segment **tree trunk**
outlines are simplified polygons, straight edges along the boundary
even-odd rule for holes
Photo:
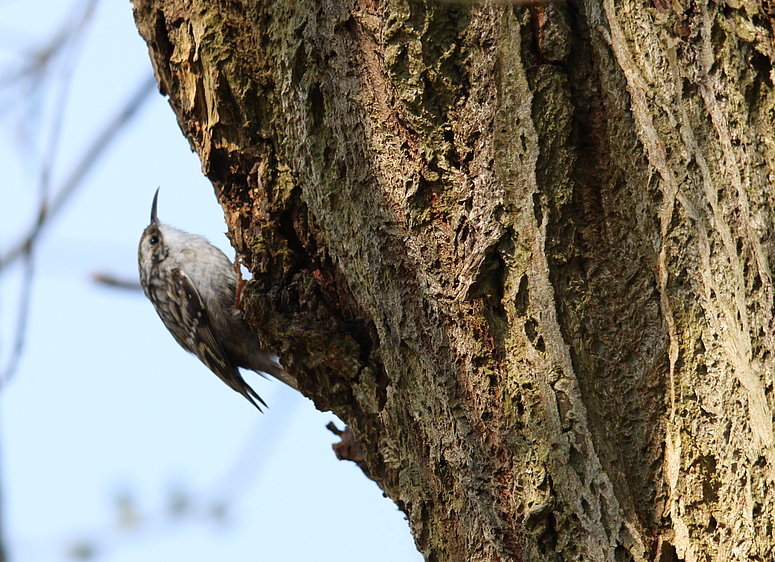
[[[134,0],[137,24],[150,49],[158,81],[223,205],[232,241],[254,276],[243,294],[243,309],[266,345],[276,350],[304,393],[348,423],[361,445],[370,475],[408,516],[417,546],[428,561],[697,561],[772,560],[775,555],[775,440],[773,434],[775,331],[772,267],[775,190],[774,2],[738,0],[583,0],[525,5],[407,0]]]

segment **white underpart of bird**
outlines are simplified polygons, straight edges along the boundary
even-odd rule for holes
[[[241,394],[260,410],[265,403],[243,379],[237,368],[244,368],[271,375],[297,389],[295,381],[284,369],[275,353],[262,349],[259,339],[244,319],[241,311],[234,308],[237,280],[237,273],[232,263],[222,251],[208,242],[204,237],[188,233],[160,222],[157,216],[158,188],[153,200],[150,223],[141,236],[138,252],[138,262],[141,285],[162,321],[179,344],[186,350],[194,354],[227,385]]]

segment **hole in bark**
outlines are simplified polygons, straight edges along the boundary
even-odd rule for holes
[[[449,129],[445,129],[443,133],[445,141],[449,143],[448,160],[453,167],[457,169],[461,169],[461,159],[459,154],[455,146],[454,139],[454,132],[450,127]]]
[[[226,184],[227,182],[230,171],[230,161],[227,151],[223,149],[213,149],[211,151],[206,174],[209,179],[222,184]]]
[[[667,541],[661,540],[658,544],[655,558],[655,562],[684,562],[678,558],[677,553],[674,546]]]
[[[525,414],[525,410],[524,405],[521,400],[520,400],[516,402],[516,406],[517,412],[520,417]]]
[[[761,104],[762,93],[762,88],[766,86],[768,92],[772,90],[773,84],[770,78],[771,64],[770,59],[757,51],[753,51],[750,58],[750,67],[756,70],[756,78],[750,81],[744,93],[747,104],[751,109],[754,114]]]
[[[519,287],[515,299],[515,313],[519,316],[525,316],[529,299],[528,279],[526,274],[520,278]]]
[[[163,11],[159,10],[156,15],[155,30],[155,38],[158,51],[161,56],[165,61],[169,61],[173,51],[173,48],[168,35],[165,17]]]
[[[538,226],[540,227],[542,223],[543,219],[543,215],[541,205],[540,196],[538,193],[534,193],[532,197],[533,201],[533,210],[536,221]]]
[[[625,547],[621,545],[617,545],[614,552],[614,560],[617,562],[630,562],[634,560],[631,555]]]
[[[459,232],[458,239],[458,245],[463,247],[468,239],[469,231],[470,230],[468,225],[464,224],[461,228]]]
[[[585,515],[589,518],[591,517],[592,513],[591,514],[591,509],[588,501],[584,498],[582,498],[581,501],[581,506],[583,510]]]
[[[569,448],[568,464],[582,480],[585,472],[585,459],[581,452],[571,445]],[[582,506],[586,513],[589,517],[589,505],[584,498],[582,501]]]
[[[698,89],[698,85],[685,78],[684,77],[682,84],[682,95],[684,98],[693,97],[697,95]]]
[[[317,83],[311,86],[309,94],[310,110],[315,128],[319,128],[322,124],[325,113],[324,100],[323,96],[320,90],[320,85]]]
[[[282,213],[279,219],[278,230],[286,240],[292,251],[299,256],[306,256],[307,253],[304,248],[298,236],[294,227],[292,215],[290,209]]]
[[[537,325],[535,321],[531,318],[525,322],[524,327],[525,333],[528,338],[531,342],[534,342],[537,335],[537,331],[536,329]]]
[[[545,531],[539,536],[538,542],[543,548],[545,552],[552,552],[556,549],[557,540],[556,523],[554,515],[550,512],[546,517]]]

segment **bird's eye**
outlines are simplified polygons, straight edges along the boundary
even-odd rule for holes
[[[154,235],[150,237],[149,241],[151,245],[156,245],[159,241],[159,237],[155,235]]]

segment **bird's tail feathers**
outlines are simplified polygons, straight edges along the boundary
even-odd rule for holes
[[[245,384],[244,389],[241,393],[261,412],[263,413],[262,407],[258,404],[260,403],[263,407],[268,408],[268,407],[264,400],[247,384]]]

